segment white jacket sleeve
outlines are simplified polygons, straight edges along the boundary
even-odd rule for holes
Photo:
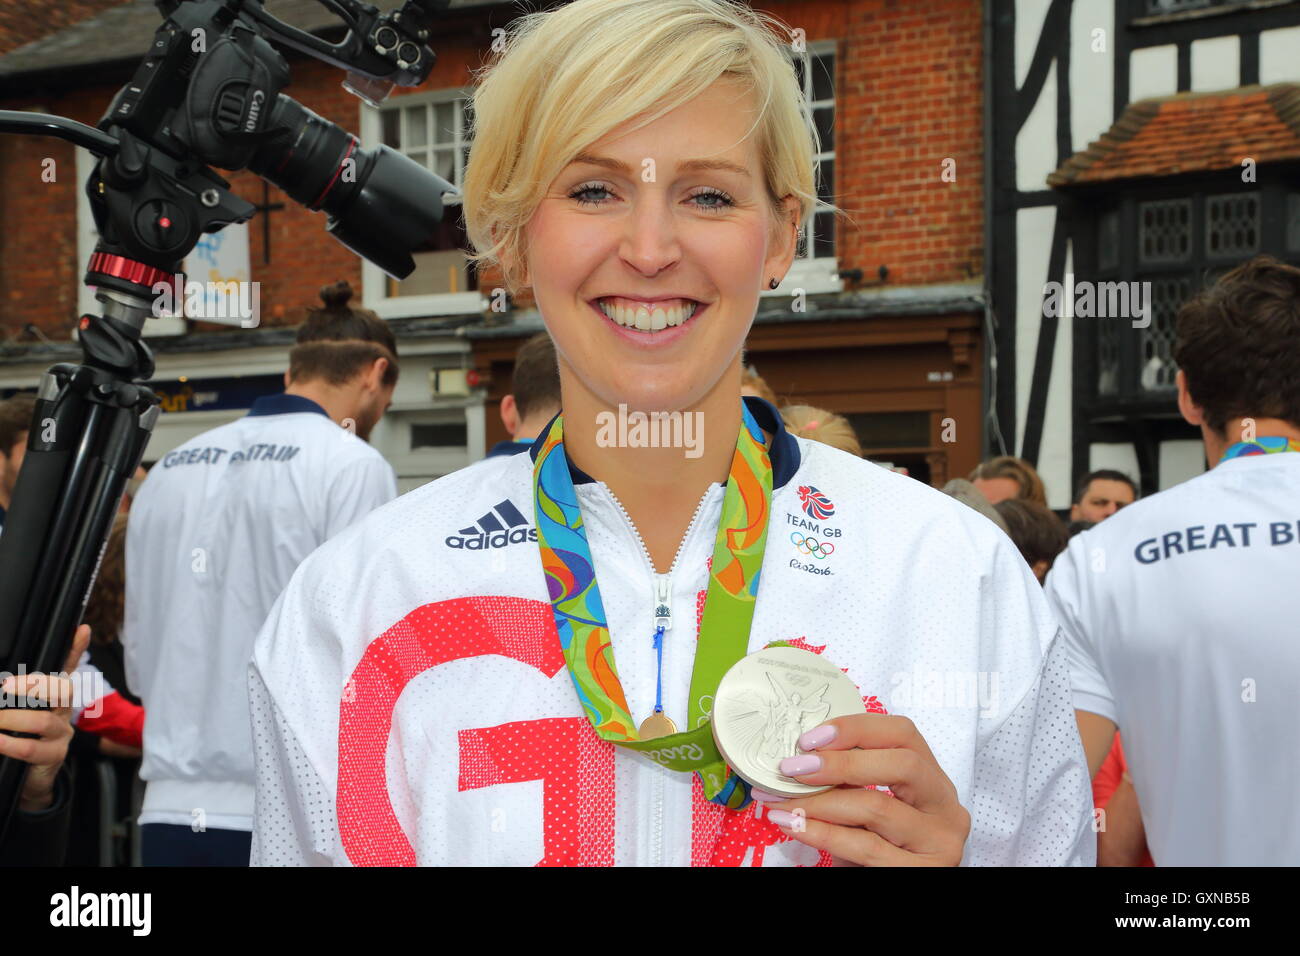
[[[1065,646],[1059,635],[1049,647],[1037,680],[977,755],[969,811],[972,817],[972,828],[962,865],[1095,866],[1096,838],[1092,828],[1092,791],[1070,697],[1070,682]]]
[[[1085,532],[1076,536],[1066,551],[1057,558],[1046,582],[1045,593],[1052,609],[1062,626],[1062,640],[1066,645],[1075,707],[1119,723],[1116,702],[1104,676],[1100,661],[1098,639],[1106,635],[1116,638],[1113,628],[1096,626],[1091,610],[1094,606],[1094,575],[1105,570],[1105,552],[1092,543],[1092,536]]]
[[[1036,579],[1007,537],[1001,535],[982,585],[980,640],[984,650],[980,668],[998,674],[1001,693],[1008,695],[979,736],[967,805],[973,823],[963,860],[963,865],[1088,866],[1095,865],[1095,836],[1092,831],[1092,794],[1087,765],[1073,710],[1067,647]]]
[[[378,454],[368,455],[347,465],[337,474],[327,490],[326,513],[324,540],[329,539],[375,509],[397,497],[396,476],[391,466]]]
[[[335,807],[337,772],[337,725],[342,683],[339,648],[329,622],[315,612],[309,560],[297,572],[273,608],[255,642],[248,678],[256,780],[251,865],[348,865],[339,837]]]

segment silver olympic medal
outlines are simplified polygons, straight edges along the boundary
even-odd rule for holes
[[[730,767],[751,785],[781,796],[796,797],[823,792],[831,787],[806,785],[781,774],[778,767],[782,759],[803,753],[796,742],[803,733],[833,718],[867,712],[858,688],[844,672],[819,654],[793,647],[774,647],[749,654],[727,670],[717,689],[711,720],[715,742]]]

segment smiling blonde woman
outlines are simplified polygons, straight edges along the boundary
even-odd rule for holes
[[[526,454],[497,459],[442,478],[374,512],[304,562],[261,631],[249,672],[258,768],[254,864],[525,864],[778,865],[1091,864],[1094,855],[1088,778],[1070,704],[1066,661],[1039,587],[1009,542],[987,521],[938,492],[835,449],[790,435],[770,403],[741,397],[741,351],[763,289],[776,288],[795,256],[797,231],[816,207],[812,136],[805,121],[786,28],[744,6],[717,0],[582,0],[518,20],[474,92],[475,130],[464,185],[465,221],[481,267],[498,267],[511,292],[530,289],[557,349],[563,408]],[[790,801],[752,788],[711,752],[708,718],[719,671],[775,642],[823,655],[855,683],[866,713],[810,723],[779,770],[787,780],[831,789]],[[694,457],[664,442],[611,441],[596,423],[627,409],[651,416],[694,416],[704,438]]]

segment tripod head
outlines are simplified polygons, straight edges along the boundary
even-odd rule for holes
[[[154,361],[140,331],[202,235],[251,219],[256,207],[229,191],[229,183],[212,168],[253,171],[312,211],[325,210],[329,234],[398,280],[415,270],[412,252],[428,241],[443,218],[443,195],[456,187],[390,147],[362,148],[357,138],[280,92],[289,82],[289,66],[270,39],[347,71],[346,88],[376,107],[395,86],[419,86],[436,60],[427,42],[434,21],[450,0],[409,0],[398,10],[383,12],[358,0],[318,0],[350,28],[341,43],[330,44],[268,15],[261,0],[156,0],[163,19],[143,60],[94,128],[55,115],[0,111],[0,132],[58,136],[86,148],[99,157],[84,186],[99,234],[83,280],[95,289],[104,314],[81,316],[78,326],[84,363],[56,365],[42,378],[24,460],[0,542],[0,670],[51,671],[66,658],[127,480],[139,465],[158,414],[157,397],[141,383],[153,375]],[[28,765],[0,757],[0,834],[15,807]]]

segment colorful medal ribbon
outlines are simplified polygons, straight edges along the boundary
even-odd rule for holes
[[[1259,436],[1253,441],[1244,441],[1233,444],[1223,454],[1221,461],[1239,457],[1286,452],[1300,452],[1300,441],[1279,436]]]
[[[709,721],[715,691],[725,672],[747,653],[769,518],[773,473],[762,430],[742,402],[743,419],[734,453],[714,547],[712,566],[691,679],[688,730],[651,740],[639,739],[616,669],[610,635],[582,517],[563,444],[563,415],[555,419],[534,464],[534,496],[538,542],[558,634],[571,678],[586,714],[600,738],[639,752],[672,771],[698,773],[707,799],[735,809],[750,801],[748,785],[730,771],[715,745]]]

